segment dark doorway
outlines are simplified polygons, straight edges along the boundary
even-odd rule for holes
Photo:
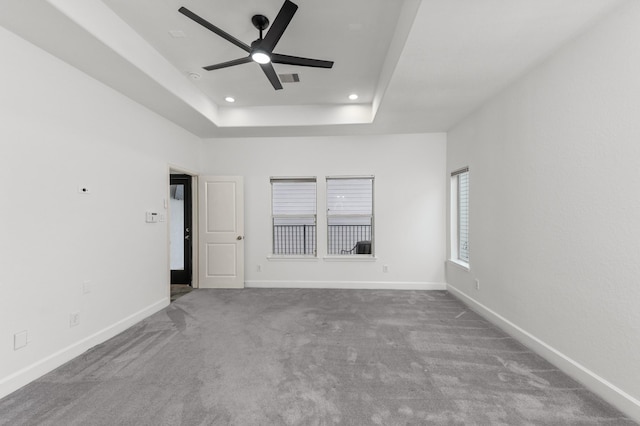
[[[170,254],[171,276],[171,284],[184,284],[191,285],[192,281],[192,244],[191,240],[192,220],[192,201],[191,176],[182,174],[170,174],[170,198],[169,202],[170,222]]]

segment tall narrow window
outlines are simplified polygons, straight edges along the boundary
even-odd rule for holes
[[[316,178],[271,178],[272,192],[272,220],[273,238],[272,251],[274,255],[303,255],[316,256]]]
[[[328,255],[372,255],[374,243],[373,187],[374,177],[329,177],[327,181],[327,219]]]
[[[451,238],[452,258],[465,264],[469,264],[469,169],[466,167],[451,174]]]

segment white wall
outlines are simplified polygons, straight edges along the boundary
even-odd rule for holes
[[[447,265],[447,278],[452,290],[615,404],[640,421],[640,196],[640,49],[640,2],[633,1],[567,46],[456,127],[448,134],[448,173],[463,166],[470,166],[470,222],[471,272],[467,272],[453,265]],[[473,278],[480,278],[480,290],[475,289]]]
[[[0,154],[0,213],[0,397],[168,304],[168,278],[167,223],[145,224],[145,210],[165,213],[162,200],[167,197],[169,163],[196,170],[200,140],[183,130],[12,34],[0,28],[0,50],[5,59],[0,69]],[[21,350],[13,351],[13,334],[24,330],[28,332],[29,344]],[[80,312],[80,325],[69,328],[70,312]],[[78,194],[78,185],[87,185],[92,192],[86,196]],[[90,279],[91,292],[83,295],[82,284]]]
[[[200,167],[204,174],[219,175],[243,175],[245,184],[245,278],[247,286],[271,286],[361,288],[444,288],[446,175],[445,171],[446,139],[445,134],[419,134],[357,137],[222,139],[206,140]],[[337,175],[375,175],[375,217],[376,261],[361,261],[339,262],[323,259],[326,252],[326,190],[325,177]],[[282,261],[268,260],[271,250],[271,200],[270,177],[311,177],[318,177],[318,259],[314,261]],[[383,273],[383,265],[388,265],[389,273]]]

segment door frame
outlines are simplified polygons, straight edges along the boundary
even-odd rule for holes
[[[182,246],[182,250],[184,255],[183,266],[182,270],[175,270],[171,269],[171,284],[187,284],[191,285],[193,272],[193,243],[191,238],[193,213],[193,204],[191,186],[193,178],[189,175],[172,173],[170,176],[170,187],[177,185],[181,185],[185,188],[183,199],[184,222],[182,227],[184,232],[184,237]],[[171,199],[170,194],[169,212],[172,212]],[[170,220],[170,232],[173,232],[172,223]]]
[[[165,210],[167,214],[166,230],[167,240],[166,244],[167,250],[167,291],[170,295],[171,277],[170,252],[170,212],[169,208],[170,190],[170,182],[171,174],[179,174],[191,176],[191,201],[192,207],[191,212],[192,228],[191,226],[192,260],[192,269],[191,284],[194,289],[199,288],[198,274],[199,268],[199,241],[198,234],[199,230],[198,223],[198,173],[192,170],[179,166],[169,164],[167,168],[166,185],[166,193],[164,202]]]

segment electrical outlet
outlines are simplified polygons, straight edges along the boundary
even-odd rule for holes
[[[476,290],[480,290],[480,283],[479,279],[475,279],[475,286]]]
[[[82,287],[82,293],[85,294],[91,293],[92,289],[91,281],[87,280],[83,282]]]
[[[384,273],[388,273],[389,272],[389,268],[388,265],[383,265],[383,271]]]
[[[78,312],[73,312],[75,313],[70,313],[69,318],[69,325],[70,327],[74,327],[79,325],[80,319],[79,317],[80,313]]]
[[[28,338],[27,331],[24,331],[14,334],[14,350],[17,350],[27,345],[28,341]]]
[[[262,272],[262,266],[263,265],[259,264],[257,266],[257,272]]]

